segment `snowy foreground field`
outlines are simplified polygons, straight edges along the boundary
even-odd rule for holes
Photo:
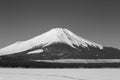
[[[77,69],[21,69],[17,68],[19,69],[13,68],[14,69],[10,68],[11,69],[7,68],[0,68],[0,80],[120,80],[120,69],[116,68],[118,69],[81,69],[83,68]]]

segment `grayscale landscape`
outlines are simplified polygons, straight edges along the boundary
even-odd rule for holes
[[[120,80],[120,0],[0,0],[0,80]]]
[[[0,50],[0,67],[15,67],[34,68],[77,68],[81,67],[88,68],[102,68],[106,67],[110,68],[111,67],[116,68],[120,67],[120,50],[116,48],[112,47],[107,47],[94,42],[92,42],[81,37],[75,34],[69,30],[65,28],[54,28],[50,30],[31,39],[24,41],[20,41],[7,46],[1,49]]]

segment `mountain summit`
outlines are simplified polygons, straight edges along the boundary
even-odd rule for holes
[[[59,42],[60,43],[65,43],[73,47],[76,47],[73,45],[87,47],[89,45],[96,47],[99,47],[101,50],[103,47],[101,45],[91,42],[83,38],[78,36],[70,31],[70,30],[63,28],[55,28],[53,29],[52,29],[49,31],[45,33],[43,33],[43,34],[38,36],[34,38],[29,40],[28,43],[30,41],[31,42],[35,42],[32,44],[40,44],[41,45],[42,44],[44,46],[50,45],[50,44]]]
[[[111,58],[120,58],[120,51],[117,49],[109,47],[105,47],[96,43],[90,41],[78,36],[77,35],[73,33],[69,30],[65,28],[54,28],[50,30],[49,31],[35,37],[31,39],[24,41],[17,42],[4,48],[0,49],[0,55],[2,58],[3,59],[11,59],[34,60],[46,60],[51,59],[49,60],[58,59],[91,59],[99,59],[104,58],[102,59]]]

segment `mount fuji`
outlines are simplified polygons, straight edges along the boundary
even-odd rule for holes
[[[15,53],[23,51],[36,47],[43,47],[48,46],[52,44],[59,43],[63,43],[68,45],[72,47],[73,48],[77,49],[77,47],[82,46],[80,47],[87,48],[88,48],[88,46],[94,47],[96,48],[103,49],[103,46],[89,41],[83,38],[76,35],[67,29],[57,28],[53,29],[51,29],[51,30],[38,36],[33,38],[26,41],[22,41],[18,42],[15,43],[0,50],[0,55],[12,54]]]
[[[20,41],[8,46],[1,49],[0,50],[0,60],[15,61],[38,61],[55,62],[79,62],[79,60],[84,59],[89,60],[87,59],[95,60],[102,59],[100,60],[109,59],[120,59],[120,50],[116,49],[117,48],[103,46],[94,42],[92,42],[81,37],[73,33],[69,30],[65,28],[54,28],[50,30],[49,31],[35,37],[31,39],[24,41]]]

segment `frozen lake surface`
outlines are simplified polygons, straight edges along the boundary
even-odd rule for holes
[[[0,80],[120,80],[120,70],[119,68],[113,69],[81,69],[83,68],[77,69],[28,69],[12,68],[14,69],[10,68],[0,68]]]

